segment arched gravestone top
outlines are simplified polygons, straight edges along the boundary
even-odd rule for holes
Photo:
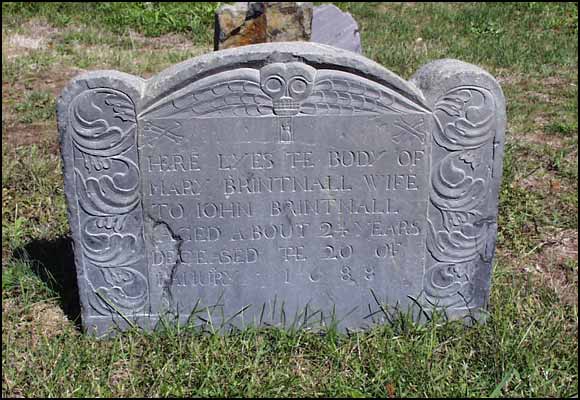
[[[478,67],[455,60],[439,60],[422,67],[408,82],[361,55],[323,45],[310,43],[272,43],[237,48],[211,53],[176,65],[147,80],[114,71],[93,71],[77,77],[65,88],[58,102],[58,117],[69,218],[73,237],[84,329],[99,335],[135,324],[151,330],[165,317],[223,328],[256,325],[316,327],[337,323],[340,329],[360,329],[387,322],[395,312],[409,312],[424,321],[434,309],[444,308],[449,318],[482,318],[487,305],[496,235],[498,193],[502,169],[505,104],[501,89],[493,77]]]

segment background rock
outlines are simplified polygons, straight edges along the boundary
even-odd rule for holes
[[[258,43],[292,41],[308,41],[325,44],[362,54],[362,49],[358,24],[350,13],[343,12],[337,7],[331,4],[314,7],[308,2],[239,2],[232,5],[224,5],[216,13],[214,49],[218,50]]]
[[[313,11],[311,2],[239,2],[233,5],[222,6],[216,13],[214,49],[218,50],[252,44],[271,42],[298,41],[310,41]]]

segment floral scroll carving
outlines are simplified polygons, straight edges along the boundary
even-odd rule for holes
[[[437,127],[434,132],[433,154],[444,154],[433,158],[431,176],[431,209],[428,220],[427,248],[433,260],[425,266],[424,289],[429,304],[454,308],[473,307],[475,285],[472,280],[480,260],[486,261],[486,249],[489,229],[494,229],[495,220],[484,214],[490,196],[491,172],[490,164],[482,161],[491,155],[496,128],[496,107],[492,93],[484,88],[472,86],[462,86],[450,90],[435,103],[434,114]]]
[[[74,154],[74,180],[79,206],[78,212],[79,216],[82,259],[85,269],[84,278],[90,290],[89,303],[96,314],[106,316],[116,312],[132,314],[142,311],[148,301],[148,287],[146,277],[139,270],[144,252],[144,241],[142,231],[142,209],[139,191],[139,173],[136,144],[137,119],[134,104],[126,94],[118,90],[106,88],[85,89],[70,102],[68,115]]]

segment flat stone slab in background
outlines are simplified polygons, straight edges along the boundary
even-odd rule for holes
[[[58,100],[58,117],[69,220],[73,238],[84,329],[98,335],[135,325],[152,330],[163,317],[221,329],[251,325],[321,327],[337,322],[340,330],[363,329],[390,321],[392,313],[410,311],[419,321],[441,306],[450,318],[481,318],[488,302],[495,241],[505,124],[505,102],[497,81],[481,68],[455,60],[439,60],[422,67],[409,83],[363,56],[320,44],[304,43],[271,43],[218,51],[179,64],[148,80],[113,71],[94,71],[75,78]]]
[[[337,7],[333,5],[323,5],[314,7],[313,16],[311,41],[328,45],[362,54],[362,49],[359,28],[357,23],[350,13],[343,12]]]

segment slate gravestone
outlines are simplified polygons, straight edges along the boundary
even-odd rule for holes
[[[359,329],[386,322],[393,311],[412,312],[419,320],[441,306],[450,318],[481,317],[488,301],[495,238],[505,123],[505,101],[497,81],[481,68],[454,60],[439,60],[422,67],[408,82],[361,55],[319,44],[274,42],[214,52],[176,65],[147,80],[114,71],[95,71],[78,76],[64,90],[57,104],[69,218],[73,237],[84,328],[99,335],[111,327],[127,328],[131,323],[152,330],[162,317],[221,327],[259,325],[315,327],[337,322],[340,329]]]

